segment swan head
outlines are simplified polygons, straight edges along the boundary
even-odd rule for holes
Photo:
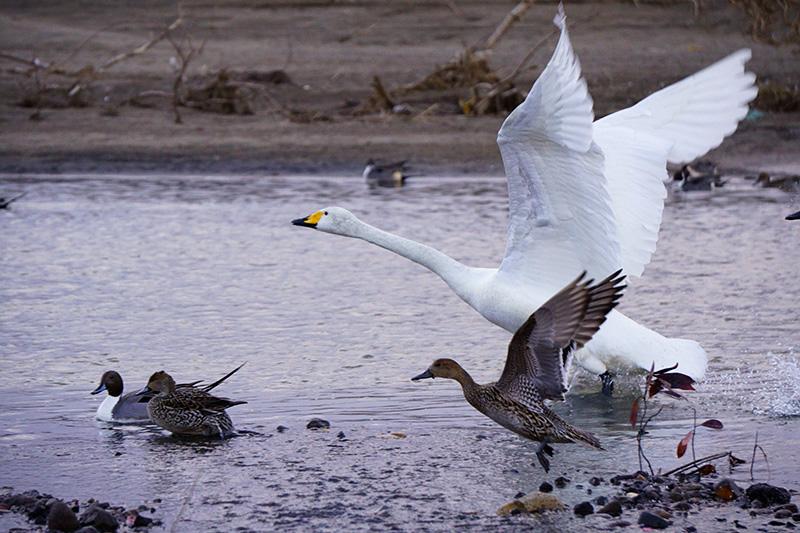
[[[293,225],[304,227],[308,227],[329,233],[344,235],[352,235],[355,227],[360,221],[355,215],[345,209],[338,207],[328,207],[304,218],[296,219],[292,221]]]
[[[464,376],[465,372],[461,366],[455,361],[451,359],[436,359],[425,372],[412,378],[412,381],[417,381],[422,379],[439,377],[453,379],[459,381]]]

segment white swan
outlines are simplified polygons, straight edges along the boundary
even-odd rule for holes
[[[510,216],[507,247],[500,268],[474,268],[465,266],[437,250],[370,226],[340,207],[328,207],[292,224],[365,240],[421,264],[440,276],[456,294],[491,322],[514,333],[535,310],[584,270],[594,279],[602,279],[621,267],[629,278],[640,276],[654,251],[666,192],[663,183],[667,178],[666,163],[688,162],[720,144],[747,113],[747,105],[755,96],[754,75],[744,72],[744,64],[750,57],[750,50],[741,50],[699,72],[651,95],[632,107],[593,122],[593,104],[568,37],[562,6],[554,22],[562,30],[554,54],[523,103],[508,116],[497,135],[508,183]],[[707,355],[697,342],[681,339],[668,339],[614,310],[592,340],[575,354],[575,361],[585,369],[604,378],[604,392],[610,392],[610,372],[667,367],[679,363],[678,370],[698,380],[705,376]]]

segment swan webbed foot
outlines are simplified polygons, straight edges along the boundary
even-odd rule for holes
[[[599,375],[602,385],[602,394],[606,396],[612,396],[614,385],[614,377],[609,371],[605,371],[605,372]]]
[[[545,472],[549,472],[550,466],[550,462],[546,455],[548,455],[552,457],[554,453],[554,449],[547,444],[548,439],[549,438],[545,436],[541,442],[535,453],[538,460],[540,464],[543,468]]]

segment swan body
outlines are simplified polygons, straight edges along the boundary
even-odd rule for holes
[[[419,263],[440,276],[456,294],[494,324],[514,333],[534,311],[584,270],[595,280],[621,268],[628,279],[640,276],[655,249],[668,179],[666,164],[688,162],[720,144],[746,115],[749,101],[755,98],[754,75],[743,70],[751,51],[740,50],[705,69],[655,93],[629,108],[594,121],[593,104],[568,36],[562,7],[554,20],[562,33],[552,57],[523,103],[508,116],[497,135],[509,190],[509,223],[507,247],[501,264],[497,269],[469,267],[428,246],[376,229],[340,207],[329,207],[292,223],[326,232],[363,239]],[[699,381],[707,368],[707,354],[696,341],[666,338],[612,309],[600,330],[575,356],[575,362],[593,374],[668,367],[678,363],[680,371]]]

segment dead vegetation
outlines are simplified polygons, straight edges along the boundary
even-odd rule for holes
[[[0,51],[0,59],[15,65],[6,71],[18,77],[22,91],[22,97],[18,102],[19,106],[34,109],[29,118],[33,120],[43,119],[43,109],[102,106],[101,115],[116,116],[120,106],[154,107],[154,100],[169,100],[175,122],[182,123],[181,107],[207,112],[244,115],[253,114],[257,100],[285,111],[268,93],[267,86],[294,83],[283,70],[235,72],[225,69],[209,74],[189,76],[189,67],[203,52],[207,39],[198,42],[187,28],[183,18],[179,17],[152,38],[133,50],[116,55],[99,65],[90,64],[74,70],[67,66],[72,58],[100,32],[96,32],[83,42],[64,59],[58,62],[37,57],[30,59]],[[114,66],[141,56],[161,42],[169,42],[175,54],[170,61],[172,71],[170,89],[156,88],[136,91],[134,95],[115,101],[94,87],[98,82],[107,78],[109,72]]]
[[[755,39],[764,42],[775,45],[800,43],[800,0],[729,0],[745,12],[749,20],[748,30]]]
[[[790,86],[777,81],[766,81],[758,84],[758,95],[751,104],[753,108],[763,111],[776,112],[795,112],[800,111],[800,88],[796,85]]]

